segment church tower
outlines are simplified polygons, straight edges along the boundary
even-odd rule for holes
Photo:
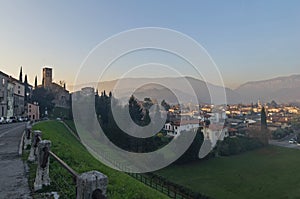
[[[52,83],[52,68],[48,68],[46,67],[44,68],[43,69],[43,81],[42,83],[44,88],[50,88]]]

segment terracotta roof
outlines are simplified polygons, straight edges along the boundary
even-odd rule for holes
[[[172,123],[177,126],[183,125],[194,124],[199,124],[200,122],[200,120],[184,120],[180,121],[176,121]]]
[[[214,124],[210,124],[208,128],[211,130],[221,130],[225,128],[227,128],[223,125]]]

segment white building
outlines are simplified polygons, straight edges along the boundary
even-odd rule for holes
[[[181,136],[179,135],[184,131],[197,131],[199,127],[204,125],[200,125],[199,120],[188,120],[190,121],[185,121],[170,123],[166,123],[164,126],[164,130],[167,131],[167,135],[174,137]],[[208,126],[210,127],[203,127],[203,130],[202,130],[204,137],[205,140],[210,140],[212,147],[213,148],[216,144],[218,140],[224,140],[224,138],[229,136],[228,129],[229,128],[222,126],[224,125],[218,125],[212,124]]]
[[[164,130],[167,131],[167,135],[175,137],[180,135],[182,131],[197,131],[200,126],[199,123],[201,121],[197,120],[185,120],[181,121],[177,121],[172,123],[166,123],[164,126]]]
[[[215,124],[225,122],[226,117],[227,119],[226,112],[224,111],[222,112],[218,112],[208,113],[208,115],[210,115],[209,121],[210,119],[211,123],[217,123]]]

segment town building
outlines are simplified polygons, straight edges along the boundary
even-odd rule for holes
[[[25,117],[27,114],[27,107],[26,103],[31,102],[32,92],[33,94],[33,88],[27,81],[27,75],[25,75],[25,79],[23,84],[22,79],[22,69],[21,67],[19,80],[0,71],[0,116],[3,117],[9,118],[15,116]]]
[[[11,79],[8,79],[7,86],[7,115],[6,113],[7,118],[13,117],[14,115],[14,89],[15,85]]]
[[[229,136],[228,128],[223,126],[224,125],[211,124],[207,126],[206,127],[205,122],[201,122],[200,120],[182,120],[184,121],[179,121],[167,123],[164,126],[163,130],[166,132],[168,136],[175,137],[175,138],[179,136],[183,133],[187,133],[191,131],[192,131],[196,132],[200,127],[202,130],[202,132],[204,136],[204,139],[209,140],[210,140],[212,148],[216,145],[218,140],[224,140],[224,138]]]
[[[39,107],[37,103],[27,103],[27,109],[28,111],[27,116],[30,121],[36,121],[40,119],[40,114]]]
[[[200,126],[199,123],[201,121],[197,120],[181,120],[183,121],[178,121],[167,123],[164,125],[164,129],[167,133],[167,135],[175,137],[179,136],[183,131],[197,131]]]
[[[0,116],[2,117],[6,117],[7,115],[7,84],[9,76],[4,73],[0,71]]]
[[[10,77],[11,82],[14,84],[14,96],[13,105],[14,103],[13,111],[13,115],[16,116],[24,116],[25,112],[25,87],[23,83],[16,79],[12,77]]]
[[[33,86],[28,83],[27,76],[26,74],[23,82],[23,71],[21,66],[19,80],[0,71],[0,117],[4,117],[8,118],[13,117],[28,117],[29,114],[35,121],[39,117],[39,113],[30,114],[29,106],[34,105],[35,109],[39,106],[34,102],[32,101],[33,91],[34,90]],[[53,94],[55,98],[53,101],[56,107],[70,108],[70,96],[69,92],[65,88],[65,84],[61,85],[52,82],[52,68],[43,68],[43,82],[42,86],[46,89],[50,90]],[[37,88],[37,78],[35,84]]]
[[[66,108],[70,108],[70,95],[69,91],[66,90],[66,86],[65,83],[62,83],[62,85],[60,85],[56,83],[53,82],[53,72],[52,68],[45,67],[44,69],[43,67],[43,76],[42,87],[43,87],[53,93],[54,97],[53,103],[55,104],[55,107]]]
[[[0,71],[0,115],[3,117],[22,116],[23,116],[25,112],[24,103],[24,97],[25,91],[24,84],[18,80]]]
[[[48,68],[46,67],[42,69],[42,75],[43,77],[42,84],[44,88],[50,88],[52,85],[53,78],[52,77],[52,68]]]

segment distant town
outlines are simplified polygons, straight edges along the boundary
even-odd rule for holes
[[[261,113],[263,106],[267,116],[266,120],[267,122],[267,127],[270,132],[275,132],[279,129],[290,129],[294,118],[300,113],[300,109],[299,107],[287,104],[278,104],[274,101],[263,104],[258,101],[258,103],[246,105],[241,104],[233,105],[227,105],[226,114],[218,113],[211,113],[214,108],[214,105],[203,105],[193,109],[188,106],[182,109],[178,113],[178,107],[174,106],[170,108],[168,113],[171,117],[170,122],[165,125],[164,129],[168,131],[168,135],[172,136],[176,136],[180,134],[180,131],[189,130],[193,126],[199,127],[196,121],[200,119],[200,126],[204,126],[205,121],[208,120],[212,123],[220,123],[220,120],[224,121],[224,126],[222,130],[221,129],[213,130],[213,128],[208,129],[207,133],[207,137],[211,139],[214,146],[218,140],[223,139],[228,136],[239,136],[256,137],[261,128]],[[180,123],[172,122],[177,120],[173,118],[180,118],[184,118],[185,122],[180,124]]]
[[[163,100],[162,105],[166,107],[168,117],[164,129],[169,136],[179,136],[181,131],[188,130],[199,127],[207,120],[213,123],[217,123],[223,120],[225,125],[222,129],[224,136],[232,136],[237,134],[242,135],[248,134],[251,130],[259,127],[261,118],[260,114],[263,106],[267,114],[267,122],[269,131],[275,131],[279,128],[290,128],[294,116],[300,113],[300,108],[291,104],[278,104],[274,101],[261,103],[259,99],[257,103],[245,104],[228,104],[225,110],[220,110],[219,113],[212,113],[215,105],[193,105],[189,104],[183,105],[170,105]],[[65,112],[71,109],[71,98],[72,94],[66,88],[66,83],[62,81],[58,83],[53,83],[53,69],[45,66],[42,70],[42,83],[38,85],[37,76],[33,86],[28,81],[27,75],[23,75],[21,66],[18,79],[0,71],[0,78],[1,82],[0,87],[0,112],[0,123],[8,123],[27,120],[36,121],[48,117],[54,109],[58,109],[60,113],[56,114],[57,117],[70,117]],[[88,92],[98,94],[94,88],[86,87],[79,92]],[[47,95],[47,100],[40,100]],[[143,101],[138,102],[143,106]],[[181,123],[177,122],[180,117]],[[214,139],[213,143],[217,142]],[[51,102],[44,102],[48,100]]]
[[[52,79],[52,69],[45,67],[42,71],[43,75],[42,84],[38,84],[37,76],[35,79],[34,86],[29,83],[26,73],[23,77],[23,72],[21,66],[19,77],[18,79],[0,71],[0,78],[1,82],[0,89],[0,123],[9,123],[27,121],[37,121],[41,119],[41,116],[46,117],[48,116],[48,109],[52,109],[54,107],[59,108],[70,109],[70,93],[66,89],[66,84],[61,82],[58,84],[54,83]],[[50,104],[44,101],[41,99],[46,97],[50,100]]]

